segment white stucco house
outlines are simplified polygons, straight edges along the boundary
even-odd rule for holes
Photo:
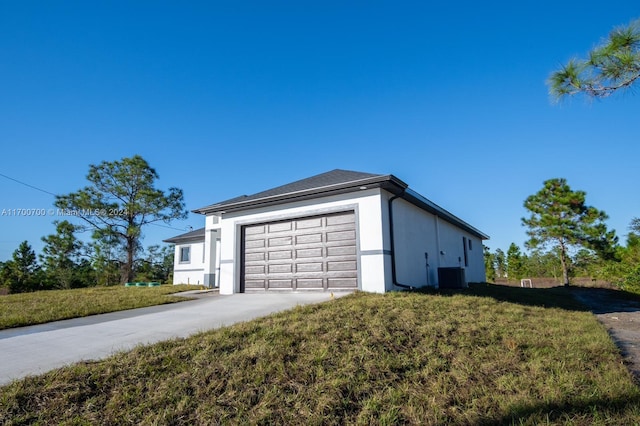
[[[173,284],[211,285],[204,280],[205,268],[205,228],[201,228],[172,238],[164,241],[175,245],[173,277]]]
[[[251,195],[245,195],[197,209],[192,212],[205,215],[205,227],[167,240],[175,245],[174,284],[185,283],[219,287],[221,295],[248,291],[319,290],[335,291],[356,289],[380,293],[409,287],[438,286],[445,287],[485,281],[482,241],[490,237],[409,188],[407,184],[394,176],[342,170],[334,170]]]

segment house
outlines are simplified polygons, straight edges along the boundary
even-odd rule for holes
[[[201,228],[163,241],[175,245],[173,280],[174,284],[186,284],[205,285],[204,277],[205,271],[205,228]]]
[[[174,283],[202,284],[219,287],[221,295],[249,291],[299,290],[359,290],[382,293],[408,287],[465,285],[469,282],[485,282],[482,241],[489,238],[485,234],[409,188],[407,184],[394,176],[342,170],[334,170],[254,194],[242,196],[193,210],[205,216],[205,227],[167,240],[175,244],[175,260]]]

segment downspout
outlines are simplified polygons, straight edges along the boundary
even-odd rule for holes
[[[390,198],[388,203],[389,215],[389,226],[390,242],[391,262],[392,282],[395,286],[408,289],[414,289],[414,287],[409,285],[403,284],[397,282],[396,264],[395,253],[394,230],[393,211],[392,204],[395,199],[402,197],[404,194],[404,188],[401,193]]]

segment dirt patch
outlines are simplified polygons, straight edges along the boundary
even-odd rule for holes
[[[616,289],[616,287],[610,283],[602,280],[598,280],[587,277],[575,277],[571,279],[571,285],[578,287],[599,288],[612,289]],[[532,288],[547,288],[563,286],[561,279],[557,279],[546,277],[526,277],[531,280]],[[504,278],[495,279],[495,284],[504,285],[515,287],[521,287],[520,280],[514,280],[510,281]]]
[[[620,349],[626,364],[636,380],[640,383],[640,299],[626,292],[606,289],[584,288],[573,288],[572,292],[575,298],[591,310],[598,319],[606,328],[613,339]]]

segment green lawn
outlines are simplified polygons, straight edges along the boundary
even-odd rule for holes
[[[596,424],[623,425],[638,424],[640,417],[640,392],[622,362],[617,349],[595,317],[573,302],[566,289],[540,290],[478,286],[464,292],[426,293],[356,294],[187,338],[160,343],[113,356],[105,361],[77,364],[0,388],[0,424],[171,424],[175,425],[246,424],[476,424]]]
[[[44,323],[59,320],[149,306],[170,303],[187,300],[170,294],[194,288],[184,285],[177,286],[169,285],[145,288],[117,286],[109,287],[97,287],[67,290],[55,290],[16,294],[0,296],[0,329],[10,328]]]

